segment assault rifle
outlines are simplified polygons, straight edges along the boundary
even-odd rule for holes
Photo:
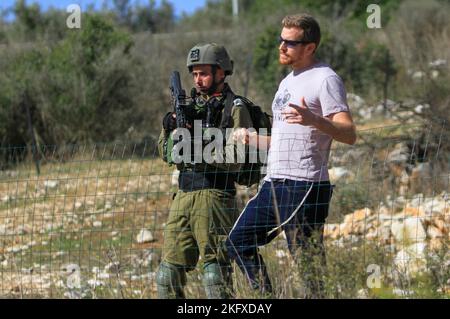
[[[186,118],[185,107],[188,106],[186,102],[186,95],[185,90],[183,90],[181,86],[180,75],[178,71],[173,71],[170,78],[170,87],[174,109],[176,116],[177,128],[186,128],[186,122],[187,124]]]

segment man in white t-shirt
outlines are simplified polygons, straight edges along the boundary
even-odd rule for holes
[[[325,262],[325,256],[322,240],[323,228],[332,194],[327,165],[332,139],[348,144],[354,144],[356,140],[355,128],[346,99],[346,93],[342,80],[327,64],[317,61],[314,55],[320,42],[320,28],[314,17],[304,14],[286,16],[282,22],[282,30],[279,40],[279,63],[291,66],[292,70],[281,82],[272,104],[273,118],[272,136],[255,135],[244,129],[235,134],[235,138],[243,143],[269,149],[267,174],[257,195],[249,201],[232,229],[226,244],[229,256],[235,260],[254,289],[259,289],[264,292],[271,292],[272,288],[261,256],[258,252],[258,247],[268,243],[284,229],[291,253],[302,260],[304,280],[308,297],[316,298],[323,297],[323,282],[321,278],[320,267],[313,267],[317,262],[323,266]]]

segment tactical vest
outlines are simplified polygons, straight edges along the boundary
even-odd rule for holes
[[[198,164],[182,163],[177,165],[178,170],[180,170],[179,181],[179,189],[186,191],[193,191],[203,189],[218,189],[235,192],[235,182],[242,185],[249,186],[259,182],[261,178],[261,168],[264,164],[260,162],[252,163],[248,163],[249,155],[249,148],[247,145],[246,150],[246,159],[245,163],[239,172],[226,172],[204,163]],[[224,97],[219,105],[215,105],[217,112],[221,114],[220,122],[217,117],[213,126],[224,130],[233,127],[231,113],[234,105],[240,104],[247,108],[251,117],[254,127],[258,132],[260,128],[266,128],[269,134],[271,126],[270,116],[263,112],[260,107],[255,105],[250,100],[234,94],[227,85],[224,91]],[[174,144],[170,134],[164,145],[165,160],[171,165],[171,154]],[[189,113],[188,117],[194,115]]]

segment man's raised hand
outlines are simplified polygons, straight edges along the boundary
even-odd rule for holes
[[[305,97],[302,97],[300,105],[292,104],[294,103],[289,103],[289,107],[285,108],[282,112],[282,114],[286,122],[290,124],[313,125],[316,121],[317,115],[311,112],[305,101]]]

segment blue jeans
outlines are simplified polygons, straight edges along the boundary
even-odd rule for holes
[[[227,251],[231,259],[235,260],[239,267],[243,271],[253,288],[271,292],[270,280],[265,269],[264,261],[258,252],[258,247],[266,244],[273,240],[281,231],[285,231],[289,249],[294,256],[299,248],[307,249],[311,243],[310,239],[317,231],[319,239],[314,245],[319,248],[320,254],[325,258],[323,247],[323,226],[328,215],[328,209],[332,194],[332,187],[329,182],[311,182],[283,179],[279,180],[265,181],[256,196],[249,201],[232,229],[226,242]]]

